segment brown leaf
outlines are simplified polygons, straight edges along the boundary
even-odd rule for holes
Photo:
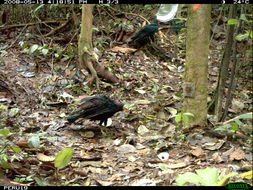
[[[211,150],[217,150],[221,148],[225,142],[224,140],[220,140],[216,143],[210,142],[211,143],[206,143],[202,146],[204,149]]]
[[[113,184],[112,182],[104,181],[100,180],[96,180],[96,182],[103,186],[109,186]]]
[[[88,173],[87,170],[73,170],[73,172],[79,175],[84,177],[87,176]]]
[[[245,154],[244,151],[239,148],[237,149],[233,152],[231,154],[229,158],[231,159],[229,160],[241,160],[245,158]]]
[[[212,158],[216,163],[220,163],[224,161],[225,160],[221,157],[219,152],[215,152],[212,156]]]
[[[190,152],[193,156],[200,157],[204,156],[205,154],[205,153],[201,147],[198,147]]]
[[[116,52],[127,53],[131,53],[136,51],[136,49],[132,48],[126,48],[118,46],[116,46],[110,49],[110,51]]]
[[[29,147],[28,143],[28,139],[26,138],[22,138],[20,139],[16,142],[15,143],[16,145],[22,148],[26,148]]]
[[[171,169],[182,168],[186,167],[188,164],[189,163],[183,162],[179,162],[181,163],[173,164],[169,164],[168,167],[169,168]]]
[[[44,163],[41,165],[40,165],[39,169],[47,171],[55,170],[54,164],[50,162],[46,162]]]
[[[55,157],[53,156],[48,156],[41,153],[40,152],[37,156],[37,159],[43,162],[49,162],[54,161]]]

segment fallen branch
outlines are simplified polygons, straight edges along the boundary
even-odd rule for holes
[[[69,18],[66,22],[65,20],[65,23],[63,23],[58,27],[52,30],[48,33],[45,35],[43,36],[46,37],[50,37],[48,36],[52,35],[58,31],[66,26],[72,19],[71,17],[70,20]]]
[[[60,20],[58,21],[45,21],[33,23],[21,24],[10,25],[0,26],[0,30],[5,30],[13,28],[22,27],[35,25],[40,24],[56,23],[66,22],[66,20]]]

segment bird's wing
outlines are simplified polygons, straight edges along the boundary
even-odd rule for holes
[[[88,118],[86,117],[90,115],[90,112],[94,112],[92,111],[97,109],[94,109],[103,106],[103,102],[96,96],[90,96],[92,97],[87,97],[82,99],[81,102],[80,107],[76,110],[69,114],[68,119],[69,120],[75,120],[79,118]]]
[[[156,31],[157,33],[158,29],[157,26],[149,25],[144,26],[140,31],[138,31],[134,37],[132,37],[133,40],[140,39],[142,39],[150,35],[153,35]]]
[[[106,98],[102,96],[96,96],[86,99],[86,100],[81,106],[78,110],[74,111],[76,112],[80,112],[81,117],[89,119],[90,118],[96,117],[103,114],[108,113],[109,113],[113,110],[114,106],[116,106],[114,102],[109,99]]]

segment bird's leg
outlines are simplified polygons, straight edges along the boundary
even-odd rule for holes
[[[103,126],[103,123],[105,127],[107,124],[107,119],[104,120],[100,120],[100,121],[99,125]]]
[[[103,121],[106,128],[107,125],[107,119],[106,119]]]

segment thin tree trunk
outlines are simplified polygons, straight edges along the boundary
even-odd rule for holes
[[[221,66],[219,76],[218,84],[215,97],[215,117],[217,121],[221,121],[220,120],[222,116],[222,106],[224,101],[225,91],[224,93],[227,78],[230,60],[232,49],[234,29],[236,27],[233,25],[228,25],[228,26],[225,51],[223,57]],[[229,14],[228,20],[229,19],[234,18],[236,14],[236,10],[237,6],[235,5],[230,5]]]
[[[236,57],[237,53],[237,40],[234,39],[233,44],[233,49],[232,64],[233,62],[231,73],[230,81],[228,89],[226,101],[224,109],[224,113],[222,115],[221,121],[224,121],[227,115],[229,106],[230,106],[233,98],[233,93],[236,88],[236,80],[238,72],[239,67],[240,67],[237,62],[238,58]],[[239,34],[239,32],[241,25],[242,20],[239,20],[239,24],[236,29],[235,35]]]

